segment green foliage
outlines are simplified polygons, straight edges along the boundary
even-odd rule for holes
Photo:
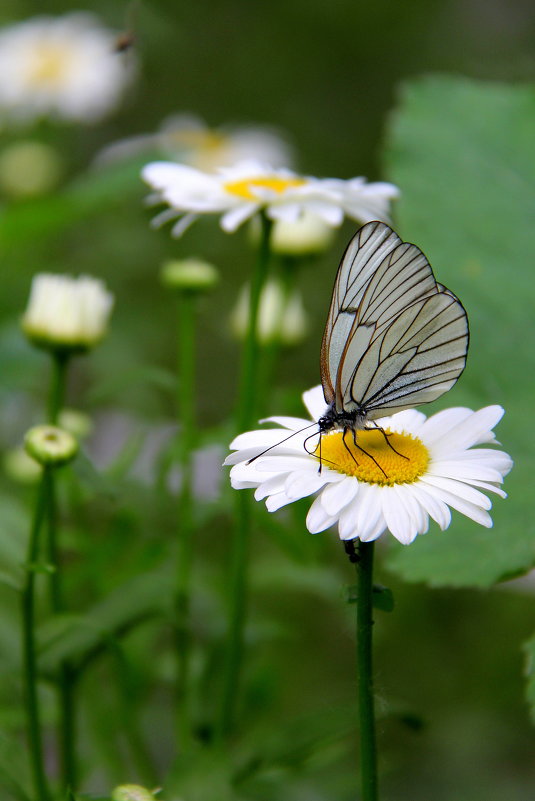
[[[387,564],[408,580],[425,581],[434,586],[487,587],[500,580],[527,572],[535,563],[535,522],[530,507],[535,446],[535,429],[530,422],[532,413],[533,311],[535,304],[535,283],[533,279],[533,234],[532,211],[535,206],[535,87],[482,83],[460,78],[431,77],[406,84],[391,119],[386,150],[387,176],[404,189],[397,211],[401,236],[418,243],[431,261],[437,278],[459,295],[469,314],[471,340],[467,370],[442,405],[462,404],[476,407],[500,402],[507,411],[497,433],[505,450],[512,454],[516,465],[504,484],[510,496],[507,502],[496,499],[492,513],[494,527],[488,531],[458,518],[444,536],[434,532],[419,539],[408,548],[396,548]]]
[[[526,688],[526,696],[530,709],[531,718],[535,723],[535,634],[524,644],[525,660],[525,674],[527,679]]]

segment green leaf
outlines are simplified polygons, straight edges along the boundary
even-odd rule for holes
[[[388,588],[381,585],[373,585],[373,607],[382,611],[389,612],[393,611],[394,607],[394,597],[392,591]],[[358,598],[358,585],[353,585],[348,587],[348,603],[356,603]]]
[[[531,425],[535,288],[533,277],[533,214],[535,199],[535,87],[485,83],[450,77],[430,77],[407,84],[391,121],[386,153],[387,175],[403,191],[397,212],[401,237],[417,243],[430,259],[437,279],[457,293],[467,310],[472,334],[467,368],[457,386],[439,403],[440,407],[464,405],[474,408],[499,402],[507,411],[498,431],[504,450],[512,454],[516,465],[506,481],[509,500],[496,499],[492,512],[494,527],[488,531],[454,513],[452,526],[447,532],[420,537],[408,548],[396,548],[387,562],[391,568],[408,580],[425,581],[435,586],[487,587],[502,579],[527,572],[535,563],[535,522],[531,511],[535,426]]]
[[[525,674],[527,678],[526,689],[526,695],[530,710],[530,715],[533,722],[535,725],[535,634],[524,644],[523,648],[526,656],[526,661]]]

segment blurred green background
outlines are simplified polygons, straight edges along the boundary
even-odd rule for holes
[[[52,197],[5,203],[0,213],[0,328],[2,448],[13,447],[39,417],[48,364],[23,341],[17,325],[36,271],[87,273],[103,277],[117,298],[110,337],[90,358],[78,360],[70,388],[71,402],[106,422],[107,452],[117,454],[123,442],[117,428],[146,437],[174,422],[174,398],[164,374],[153,375],[148,368],[175,369],[175,305],[158,282],[158,269],[165,258],[199,255],[221,268],[222,284],[200,307],[198,411],[206,443],[229,442],[239,348],[229,333],[228,315],[255,255],[246,231],[223,235],[215,218],[200,221],[178,242],[165,229],[152,231],[137,162],[99,173],[91,166],[98,151],[112,141],[156,130],[164,117],[178,111],[194,111],[210,124],[259,123],[280,127],[295,148],[297,168],[310,175],[393,180],[403,193],[394,214],[401,236],[422,246],[443,281],[461,296],[473,324],[468,373],[440,406],[502,403],[508,412],[498,436],[517,461],[509,502],[498,501],[492,548],[507,564],[480,575],[469,567],[486,560],[485,532],[458,522],[440,543],[452,544],[467,575],[455,582],[457,561],[439,575],[435,564],[395,561],[379,569],[379,579],[395,589],[395,613],[377,616],[376,655],[382,782],[387,801],[525,801],[535,794],[534,736],[525,699],[525,659],[520,647],[535,628],[534,584],[530,580],[489,591],[493,579],[526,570],[534,560],[531,490],[533,432],[528,416],[532,403],[532,321],[535,194],[533,94],[511,99],[499,104],[501,88],[481,99],[446,83],[418,80],[430,72],[521,85],[535,78],[535,5],[527,1],[431,0],[404,3],[295,0],[173,3],[168,2],[101,2],[85,6],[118,32],[133,29],[140,72],[120,110],[93,127],[46,123],[28,132],[0,131],[0,148],[24,135],[57,145],[64,160],[62,184]],[[353,609],[345,604],[344,587],[353,577],[334,534],[307,535],[304,505],[273,518],[258,507],[243,710],[243,734],[238,753],[276,754],[277,768],[264,768],[244,797],[344,801],[355,798],[353,702]],[[70,596],[74,610],[83,613],[107,592],[165,561],[172,535],[172,507],[156,510],[151,492],[129,471],[128,458],[108,498],[90,482],[81,503],[95,536],[79,541],[77,517],[69,521]],[[319,346],[337,262],[356,224],[344,223],[330,252],[301,271],[301,286],[310,320],[310,337],[305,344],[280,354],[276,387],[265,413],[301,413],[300,393],[319,381]],[[169,642],[159,627],[134,632],[126,642],[143,730],[163,777],[171,762]],[[103,793],[115,782],[143,779],[108,711],[116,701],[112,688],[91,708],[96,691],[109,682],[115,667],[103,660],[84,686],[83,736],[86,791]],[[208,510],[200,533],[195,632],[207,649],[225,628],[218,602],[228,545],[227,499]],[[16,673],[13,589],[2,588],[0,645],[5,671],[1,713],[3,761],[8,762],[21,719],[11,692]],[[3,0],[0,22],[74,10],[70,3]],[[516,193],[493,169],[506,164],[526,185]],[[31,496],[3,477],[2,495],[22,503]],[[215,646],[203,666],[208,683],[218,671]],[[198,789],[200,770],[190,797],[214,797],[219,788]],[[495,159],[483,167],[476,161],[481,141]],[[6,536],[26,526],[17,506]],[[483,273],[465,269],[471,258],[483,263]],[[478,118],[482,131],[465,147]],[[403,583],[400,574],[421,583]],[[511,118],[511,131],[499,128]]]

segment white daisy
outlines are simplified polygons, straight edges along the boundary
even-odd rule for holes
[[[164,119],[157,132],[137,135],[108,144],[97,155],[96,164],[106,164],[145,153],[154,154],[155,150],[160,152],[164,157],[207,172],[212,172],[221,167],[228,167],[245,160],[265,161],[274,167],[290,167],[293,162],[292,149],[277,129],[268,126],[248,125],[209,127],[199,116],[189,113],[178,113]]]
[[[113,296],[107,290],[102,281],[88,276],[75,277],[42,273],[33,277],[29,301],[21,323],[25,333],[31,341],[41,347],[53,349],[85,350],[97,344],[105,335],[113,304]]]
[[[492,429],[504,414],[500,406],[489,406],[474,412],[466,408],[451,408],[428,417],[416,410],[405,410],[377,421],[383,431],[373,428],[357,432],[355,447],[351,432],[333,431],[319,438],[317,426],[308,420],[290,417],[273,417],[266,420],[281,427],[247,432],[238,436],[229,446],[236,451],[227,458],[225,464],[233,465],[230,475],[234,489],[255,488],[255,500],[266,499],[266,507],[272,512],[298,499],[316,494],[305,522],[310,533],[317,533],[337,524],[340,539],[376,540],[387,528],[402,544],[409,544],[417,535],[427,532],[430,517],[444,530],[451,522],[450,506],[485,527],[493,525],[489,512],[491,502],[484,492],[493,492],[506,498],[500,486],[512,466],[511,458],[500,450],[473,446],[496,442]],[[322,389],[319,385],[302,396],[313,421],[318,421],[327,411]]]
[[[0,115],[10,119],[26,121],[49,115],[68,120],[91,122],[99,119],[116,105],[132,75],[132,62],[126,63],[114,50],[115,34],[101,26],[96,17],[84,12],[77,12],[58,17],[35,17],[3,28],[0,32]]]
[[[168,162],[153,162],[143,168],[142,177],[155,191],[151,201],[168,203],[170,208],[157,217],[153,223],[157,224],[179,217],[172,234],[179,236],[201,214],[222,214],[221,227],[227,232],[232,232],[262,209],[271,220],[296,221],[308,210],[332,227],[340,226],[345,215],[364,223],[373,220],[389,220],[389,202],[398,196],[398,190],[393,184],[379,183],[367,184],[363,178],[346,181],[303,176],[285,168],[274,168],[256,161],[244,161],[231,167],[221,168],[215,173],[207,173],[185,165]]]

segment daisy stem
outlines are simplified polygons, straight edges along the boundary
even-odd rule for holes
[[[376,742],[373,685],[372,656],[373,598],[373,570],[374,542],[359,542],[355,556],[357,579],[357,622],[356,626],[357,646],[358,688],[361,789],[361,801],[378,801]]]
[[[60,756],[62,786],[65,790],[75,788],[77,779],[76,752],[76,720],[74,688],[76,677],[71,664],[65,659],[59,664],[58,677],[59,713],[58,739]],[[52,472],[48,470],[46,523],[47,533],[47,558],[51,569],[49,575],[51,607],[54,614],[60,614],[65,611],[57,532],[56,480]],[[68,366],[70,354],[65,351],[56,351],[52,353],[53,363],[51,382],[48,400],[48,422],[56,426],[64,401]]]
[[[229,621],[223,669],[223,693],[220,717],[216,727],[216,738],[219,742],[230,730],[233,723],[241,670],[246,609],[248,555],[248,542],[250,535],[251,511],[251,499],[244,493],[234,493],[236,506],[235,524],[231,545],[229,586],[230,596]],[[270,238],[272,223],[263,212],[261,218],[262,232],[257,262],[251,283],[249,318],[241,365],[240,388],[237,412],[237,431],[248,430],[256,418],[260,350],[257,335],[258,314],[262,290],[268,273],[270,254]]]
[[[190,611],[191,578],[193,555],[192,478],[192,455],[195,439],[195,321],[196,293],[189,291],[181,291],[178,297],[178,368],[177,399],[178,413],[181,423],[178,447],[178,458],[181,470],[181,485],[179,497],[178,519],[179,523],[175,605],[176,623],[177,668],[176,691],[177,716],[176,723],[177,740],[183,752],[189,747],[191,739],[191,719],[189,687],[191,650]]]
[[[57,350],[52,352],[53,365],[50,389],[48,399],[48,411],[47,416],[48,422],[52,425],[57,425],[59,414],[64,403],[66,380],[67,370],[70,354],[66,351]]]
[[[37,685],[37,663],[35,637],[35,595],[36,561],[38,553],[39,536],[46,513],[48,498],[48,475],[49,469],[45,468],[39,486],[27,552],[25,584],[22,591],[23,661],[27,729],[34,788],[36,801],[51,801],[44,767],[42,735]]]

